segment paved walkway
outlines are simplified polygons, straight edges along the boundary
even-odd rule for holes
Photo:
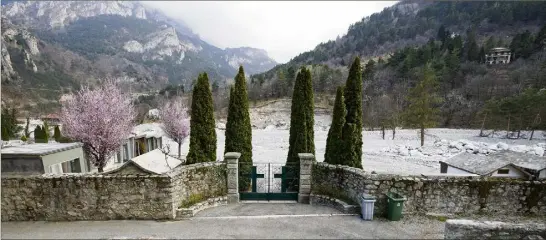
[[[160,222],[154,221],[90,221],[68,222],[3,222],[1,228],[1,239],[8,239],[115,239],[132,239],[136,238],[145,239],[202,238],[240,239],[271,238],[281,239],[286,238],[353,238],[405,238],[429,238],[434,239],[443,238],[444,223],[421,217],[413,217],[397,222],[389,222],[383,219],[371,221],[362,221],[358,216],[344,215],[331,208],[290,203],[278,204],[243,203],[238,205],[225,206],[204,210],[195,217],[189,220]]]

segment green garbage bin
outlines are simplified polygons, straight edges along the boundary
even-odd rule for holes
[[[387,214],[387,218],[391,221],[397,221],[401,219],[402,215],[403,205],[406,198],[399,194],[392,192],[386,193],[387,197],[388,205]]]

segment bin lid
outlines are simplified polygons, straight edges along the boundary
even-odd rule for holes
[[[406,199],[405,197],[397,193],[393,192],[389,192],[386,194],[388,198],[394,201],[405,201]]]
[[[369,200],[375,200],[376,198],[375,196],[368,194],[362,193],[361,196],[362,199]]]

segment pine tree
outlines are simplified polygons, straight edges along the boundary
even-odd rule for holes
[[[409,105],[403,114],[405,119],[410,126],[418,127],[420,128],[421,146],[424,146],[424,132],[425,128],[436,126],[439,111],[436,105],[440,103],[442,99],[437,96],[438,84],[434,73],[429,63],[423,69],[422,79],[415,87],[411,88],[408,97]]]
[[[473,30],[470,30],[468,33],[467,39],[465,43],[465,54],[467,58],[468,61],[479,61],[480,58],[479,53],[479,47],[477,44],[475,34]]]
[[[293,93],[291,111],[289,146],[287,161],[287,165],[292,166],[295,168],[299,169],[299,160],[298,153],[310,153],[314,154],[315,149],[314,146],[314,136],[313,127],[314,123],[313,102],[311,75],[310,71],[303,67],[297,75]]]
[[[45,143],[48,143],[49,141],[50,134],[49,129],[49,127],[47,121],[44,121],[44,124],[42,128],[42,136]]]
[[[34,132],[34,138],[36,143],[44,143],[44,136],[43,136],[44,134],[42,130],[42,127],[38,125],[35,129]]]
[[[486,53],[485,52],[484,47],[482,47],[480,48],[479,57],[479,61],[480,63],[484,63],[486,59],[485,57]]]
[[[333,112],[332,122],[329,130],[327,139],[326,144],[325,157],[325,162],[331,164],[335,164],[339,163],[339,158],[342,153],[343,146],[342,137],[342,132],[345,121],[345,116],[346,112],[343,93],[343,88],[341,85],[337,90]]]
[[[213,103],[211,90],[207,74],[205,73],[199,75],[196,83],[193,88],[190,125],[190,148],[187,157],[187,163],[189,164],[212,161],[216,161],[216,149],[217,139],[215,129],[215,122],[213,108]]]
[[[26,124],[24,130],[24,136],[28,139],[30,137],[29,124],[30,120],[29,122],[29,117],[27,117],[26,120]]]
[[[1,136],[2,140],[7,141],[13,138],[17,137],[18,132],[22,130],[22,127],[17,124],[17,120],[16,118],[17,112],[15,108],[7,108],[2,107],[1,116]]]
[[[359,57],[356,57],[350,69],[344,91],[345,104],[347,111],[345,123],[343,129],[343,146],[345,147],[344,154],[345,154],[340,160],[342,164],[353,167],[362,168],[362,88],[362,75],[360,61]]]
[[[235,86],[230,89],[230,94],[229,107],[225,135],[225,153],[230,152],[240,152],[241,154],[238,162],[242,163],[239,168],[239,186],[241,190],[245,190],[249,188],[250,180],[248,177],[252,168],[252,132],[250,120],[249,109],[248,96],[244,71],[242,66],[240,66],[239,71],[235,78]]]
[[[62,136],[61,135],[60,131],[59,126],[55,126],[54,131],[54,137],[55,141],[60,142]]]

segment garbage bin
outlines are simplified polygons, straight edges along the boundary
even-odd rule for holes
[[[388,206],[387,213],[387,218],[391,221],[397,221],[401,219],[402,215],[403,205],[406,198],[399,194],[392,192],[388,192],[390,193],[387,193]]]
[[[375,196],[370,195],[366,194],[362,194],[361,197],[361,205],[362,219],[370,221],[373,220],[374,206],[375,200],[376,202]]]

